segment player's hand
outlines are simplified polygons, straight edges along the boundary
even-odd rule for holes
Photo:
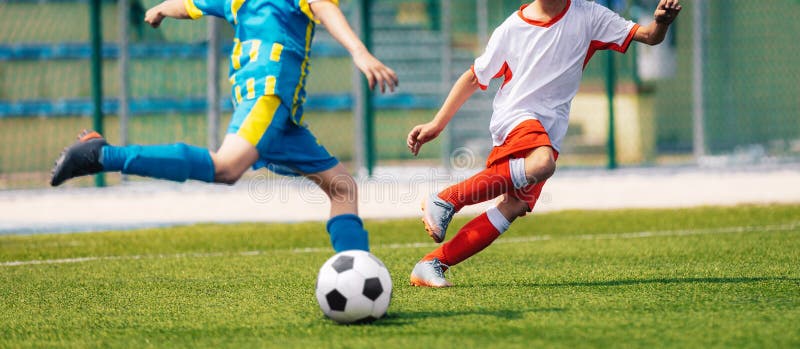
[[[682,8],[678,0],[660,0],[660,1],[655,11],[654,16],[655,21],[660,24],[671,24],[678,15]]]
[[[369,83],[370,90],[374,89],[376,85],[380,86],[381,93],[385,93],[387,86],[392,93],[395,89],[399,82],[397,75],[393,70],[386,66],[366,50],[364,50],[353,56],[354,63],[358,68],[366,77]]]
[[[145,20],[150,26],[157,29],[165,17],[160,10],[159,6],[155,6],[147,11],[145,15]]]
[[[407,146],[412,153],[417,156],[422,145],[435,139],[441,132],[443,128],[432,122],[429,123],[418,125],[411,130],[407,138]]]

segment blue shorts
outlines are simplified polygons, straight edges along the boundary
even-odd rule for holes
[[[265,167],[274,172],[282,175],[295,176],[317,173],[330,169],[340,162],[326,150],[306,127],[296,124],[290,116],[291,112],[288,107],[282,104],[278,96],[266,95],[253,100],[245,100],[237,106],[233,114],[227,133],[236,134],[255,146],[260,156],[252,168],[259,169]]]

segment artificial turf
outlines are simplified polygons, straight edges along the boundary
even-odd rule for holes
[[[490,248],[447,272],[455,286],[444,290],[409,287],[408,274],[417,260],[433,247],[417,220],[368,221],[373,252],[389,266],[394,282],[393,300],[387,317],[370,325],[342,326],[323,318],[312,292],[317,271],[331,253],[323,223],[202,225],[120,232],[0,237],[0,347],[323,347],[364,348],[451,347],[800,347],[800,205],[771,205],[658,210],[574,211],[532,215],[520,220]],[[451,227],[450,235],[469,218],[460,216]]]

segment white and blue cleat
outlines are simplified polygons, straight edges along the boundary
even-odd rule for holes
[[[422,207],[423,215],[422,220],[429,235],[436,243],[440,243],[444,240],[448,226],[456,211],[453,205],[439,198],[437,194],[432,194],[422,202]]]
[[[410,276],[410,285],[417,286],[439,288],[452,286],[453,285],[444,278],[444,267],[448,267],[435,258],[427,261],[421,261],[416,264]]]

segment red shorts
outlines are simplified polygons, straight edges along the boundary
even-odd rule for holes
[[[502,145],[494,147],[488,157],[486,165],[487,169],[499,163],[508,161],[515,158],[525,158],[536,148],[544,146],[553,147],[547,132],[538,120],[531,119],[523,122],[514,128],[509,134]],[[528,203],[529,211],[532,211],[546,181],[545,180],[508,192],[508,195],[512,196]],[[554,157],[556,161],[559,154],[554,149]]]

